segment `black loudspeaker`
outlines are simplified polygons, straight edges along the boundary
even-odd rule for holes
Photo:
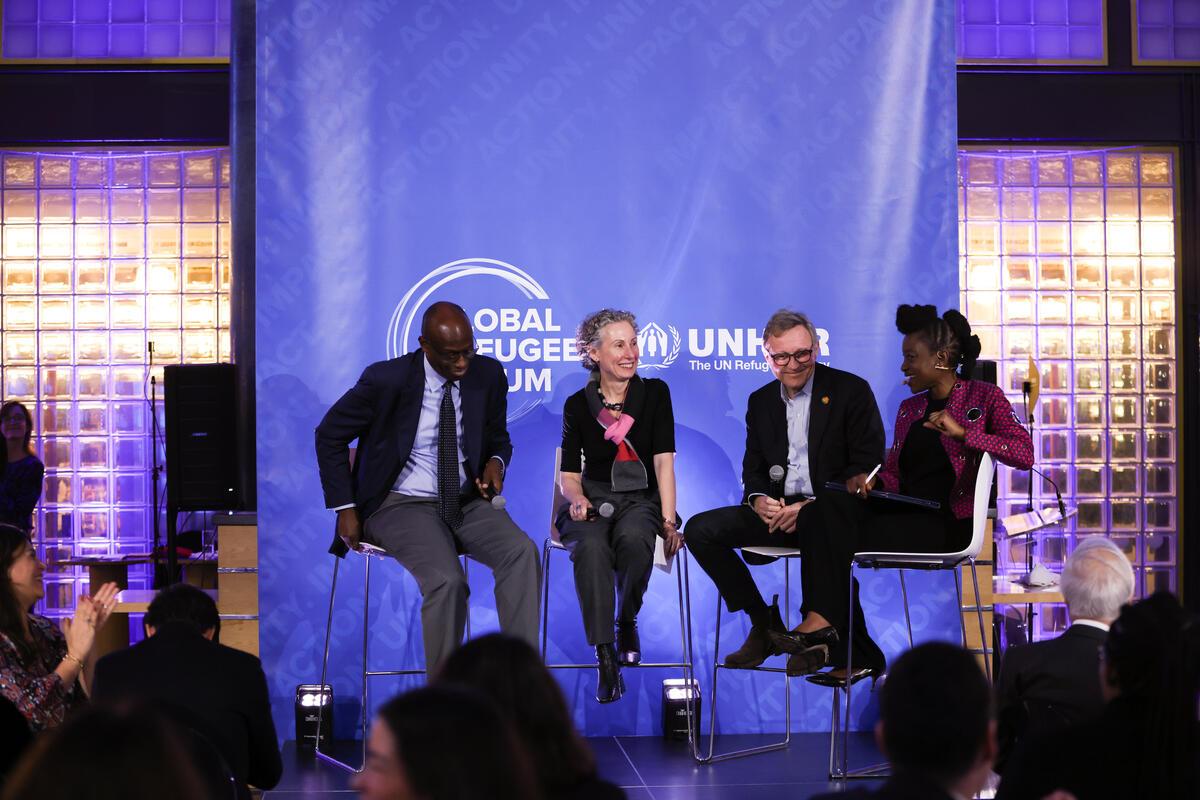
[[[982,382],[998,385],[998,370],[996,361],[984,360],[979,360],[976,363],[972,378]]]
[[[211,510],[230,510],[238,508],[240,500],[237,484],[237,453],[235,441],[235,373],[233,364],[195,364],[165,366],[165,395],[167,506],[178,511]]]

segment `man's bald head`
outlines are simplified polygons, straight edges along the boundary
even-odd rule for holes
[[[465,375],[470,359],[474,354],[473,334],[468,316],[462,307],[448,301],[440,301],[432,304],[424,311],[419,342],[428,361],[439,374],[448,380],[457,381]]]
[[[1081,541],[1066,561],[1061,578],[1062,591],[1072,619],[1090,619],[1110,624],[1119,615],[1121,607],[1132,599],[1134,587],[1134,574],[1128,558],[1112,541],[1102,536],[1090,536]]]

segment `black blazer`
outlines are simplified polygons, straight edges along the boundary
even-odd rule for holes
[[[997,761],[997,772],[1001,772],[1018,741],[1026,736],[1046,733],[1099,716],[1104,706],[1098,674],[1098,651],[1106,639],[1106,632],[1092,626],[1075,624],[1054,639],[1009,648],[1004,655],[996,684],[999,755]]]
[[[0,522],[13,525],[27,532],[32,529],[33,512],[41,496],[43,487],[44,467],[43,463],[33,455],[15,462],[0,464]]]
[[[418,350],[395,359],[373,363],[364,370],[356,385],[334,403],[315,430],[316,451],[325,503],[328,509],[354,503],[364,520],[381,505],[409,458],[418,426],[425,381],[424,354]],[[474,356],[460,384],[464,447],[468,480],[481,475],[484,464],[496,455],[508,466],[511,462],[512,448],[506,424],[508,383],[501,363],[489,357]],[[348,445],[357,438],[358,444],[353,470],[349,462]]]
[[[146,701],[165,709],[166,716],[199,730],[222,754],[238,780],[269,790],[277,784],[282,774],[282,764],[271,712],[265,676],[259,658],[208,640],[191,627],[177,623],[163,624],[156,634],[131,647],[104,656],[96,663],[92,701],[100,703],[129,699]]]
[[[871,388],[865,380],[850,373],[818,364],[814,370],[809,423],[809,468],[815,495],[821,495],[827,481],[843,481],[857,474],[868,473],[882,462],[886,444],[882,419]],[[786,412],[779,381],[774,380],[752,393],[749,398],[746,418],[747,438],[742,471],[743,503],[753,494],[771,494],[769,471],[772,465],[787,466],[788,445]]]

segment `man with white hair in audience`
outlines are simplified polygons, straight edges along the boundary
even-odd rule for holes
[[[1129,560],[1112,541],[1102,536],[1092,536],[1081,540],[1066,561],[1061,578],[1061,587],[1072,624],[1058,638],[1010,648],[1004,654],[996,685],[999,752],[995,769],[1000,772],[1019,741],[1029,736],[1083,721],[1100,713],[1104,703],[1100,688],[1097,664],[1099,650],[1122,606],[1131,601],[1134,589],[1134,575]]]

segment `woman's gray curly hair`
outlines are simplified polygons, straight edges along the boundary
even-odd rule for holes
[[[579,325],[576,332],[576,345],[578,355],[583,366],[590,371],[598,370],[598,365],[589,357],[589,349],[600,345],[600,336],[602,329],[611,324],[619,322],[628,322],[633,328],[635,335],[639,331],[635,316],[632,312],[608,308],[605,308],[587,315]]]

